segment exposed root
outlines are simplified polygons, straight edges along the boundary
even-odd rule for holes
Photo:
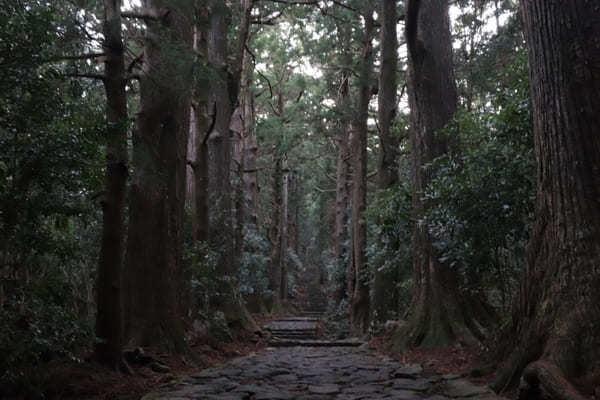
[[[528,365],[523,372],[523,380],[527,385],[521,393],[520,398],[525,399],[530,398],[529,391],[541,391],[544,395],[544,397],[552,400],[586,400],[587,398],[574,388],[572,384],[566,379],[558,366],[550,361],[542,360],[538,360]]]

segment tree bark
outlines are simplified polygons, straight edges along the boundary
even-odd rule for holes
[[[349,138],[348,125],[344,118],[342,118],[337,139],[338,149],[336,171],[336,189],[335,212],[334,241],[334,256],[338,266],[343,266],[346,255],[344,245],[347,240],[348,232],[347,226],[348,222],[349,194],[348,179],[350,171],[349,148]],[[341,107],[343,111],[347,111],[349,99],[349,78],[347,74],[343,74],[341,88],[338,98],[338,103]],[[343,274],[339,287],[335,295],[336,304],[339,304],[345,297],[349,296],[348,280],[349,274]]]
[[[416,222],[413,232],[412,248],[413,254],[413,296],[407,315],[407,324],[392,337],[392,345],[397,348],[421,346],[430,347],[449,344],[455,341],[475,345],[482,338],[484,333],[481,327],[487,325],[485,308],[475,299],[468,298],[459,291],[458,279],[454,270],[439,261],[425,224],[421,223],[428,205],[422,197],[434,171],[425,168],[426,164],[447,152],[448,139],[437,132],[451,120],[457,108],[457,98],[452,59],[452,50],[448,12],[448,2],[444,0],[409,0],[407,7],[406,26],[406,36],[409,52],[409,75],[408,88],[410,111],[410,132],[412,156],[413,217]],[[479,315],[481,322],[475,322],[474,315]]]
[[[270,309],[272,313],[278,314],[283,311],[281,299],[281,283],[282,279],[281,266],[282,257],[281,238],[281,224],[282,202],[282,182],[283,178],[282,165],[282,160],[278,155],[275,161],[275,166],[272,177],[272,188],[273,194],[270,236],[271,246],[271,261],[269,279],[269,289],[271,293]]]
[[[244,116],[245,124],[244,139],[244,182],[245,204],[247,208],[247,222],[256,227],[258,226],[258,194],[259,190],[258,183],[258,179],[256,169],[256,160],[258,151],[258,147],[254,139],[254,126],[255,122],[254,97],[252,93],[248,93],[244,104],[246,110]]]
[[[104,84],[107,102],[107,113],[105,198],[103,202],[103,215],[102,236],[98,269],[97,288],[96,340],[95,350],[98,360],[118,370],[122,359],[121,352],[123,333],[121,295],[124,237],[124,219],[125,191],[128,172],[127,137],[127,105],[124,52],[125,48],[123,44],[120,12],[121,0],[104,0],[104,39],[103,47],[106,55]]]
[[[209,163],[208,138],[212,122],[209,109],[208,96],[208,82],[194,90],[193,94],[194,106],[192,110],[194,123],[192,130],[195,137],[194,143],[193,176],[194,183],[193,185],[195,206],[194,207],[193,236],[194,241],[208,243],[209,237]],[[197,23],[195,27],[194,48],[200,59],[207,62],[208,46],[208,23]],[[199,17],[208,18],[208,9],[199,7],[196,11]]]
[[[381,55],[381,69],[379,79],[378,106],[378,117],[380,148],[378,160],[378,180],[377,185],[379,190],[388,189],[398,182],[397,160],[398,154],[399,138],[392,136],[391,127],[396,113],[397,71],[397,8],[395,0],[382,0]],[[374,316],[379,321],[384,322],[391,316],[390,311],[394,311],[395,307],[394,301],[395,281],[393,277],[394,270],[381,271],[381,265],[375,265],[373,306]]]
[[[352,212],[351,235],[351,267],[350,286],[353,290],[350,303],[350,310],[351,330],[354,335],[361,336],[367,333],[370,321],[370,306],[369,281],[363,276],[367,273],[366,244],[366,222],[364,218],[364,212],[366,207],[367,160],[368,112],[371,90],[371,80],[373,61],[372,39],[374,27],[372,9],[368,8],[363,15],[365,23],[363,38],[363,49],[358,86],[358,100],[356,116],[352,125],[353,129],[351,147],[353,164]]]
[[[298,231],[297,227],[299,207],[299,203],[298,176],[295,171],[288,171],[288,213],[287,217],[288,235],[288,247],[294,254],[298,255]]]
[[[194,12],[182,6],[173,6],[160,21],[148,21],[144,58],[143,73],[140,80],[140,108],[134,133],[134,174],[131,191],[127,255],[126,286],[129,292],[125,302],[126,334],[132,344],[143,346],[158,346],[174,352],[182,352],[187,350],[184,342],[180,296],[183,286],[182,255],[182,227],[185,196],[185,178],[190,101],[189,82],[191,78],[192,42],[193,34],[189,17]],[[149,7],[166,5],[167,1],[148,0],[142,5]],[[173,51],[177,51],[177,57],[173,57]]]
[[[521,0],[521,9],[529,52],[534,138],[537,162],[536,220],[529,246],[529,261],[523,275],[508,336],[510,340],[505,346],[504,362],[494,383],[496,389],[501,390],[522,376],[530,390],[542,390],[551,399],[581,399],[591,397],[593,388],[581,386],[576,382],[594,382],[597,388],[600,375],[600,306],[600,189],[600,85],[600,9],[585,0],[577,0],[561,6],[543,0]]]

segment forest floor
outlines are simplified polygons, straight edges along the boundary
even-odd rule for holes
[[[167,384],[178,377],[196,372],[200,369],[208,368],[260,350],[266,347],[266,340],[244,330],[232,331],[233,341],[224,342],[209,338],[198,338],[192,342],[193,355],[196,360],[192,362],[188,358],[163,354],[144,348],[144,354],[153,360],[145,365],[129,363],[133,374],[125,374],[112,371],[93,361],[89,354],[81,354],[79,359],[57,359],[43,365],[43,367],[31,372],[31,382],[35,388],[17,399],[49,399],[124,400],[137,400],[154,388]],[[254,315],[259,326],[275,318],[275,316]],[[156,368],[157,364],[164,368]]]

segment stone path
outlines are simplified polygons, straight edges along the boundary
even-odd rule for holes
[[[239,358],[219,367],[209,368],[191,376],[181,378],[156,392],[144,396],[141,400],[188,400],[192,399],[219,400],[322,400],[337,399],[341,400],[382,399],[413,400],[422,399],[437,400],[454,399],[495,400],[500,399],[483,386],[476,386],[457,376],[427,375],[419,365],[404,365],[396,361],[378,355],[362,347],[269,347],[259,353]]]

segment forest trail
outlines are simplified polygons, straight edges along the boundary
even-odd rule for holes
[[[442,375],[425,373],[420,365],[407,365],[374,352],[365,344],[350,341],[342,342],[316,341],[317,321],[314,317],[293,317],[272,322],[266,328],[270,327],[274,337],[269,347],[257,353],[235,359],[223,365],[203,370],[193,375],[180,378],[145,396],[141,400],[189,400],[193,399],[216,400],[322,400],[337,399],[341,400],[380,399],[416,400],[421,399],[440,400],[451,399],[496,400],[503,399],[495,395],[485,386],[477,386],[456,375]]]

